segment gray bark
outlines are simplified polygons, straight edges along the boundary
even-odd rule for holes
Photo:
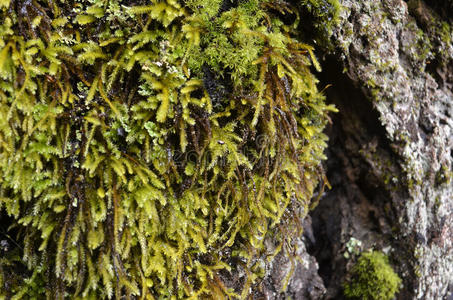
[[[397,299],[453,299],[453,49],[451,28],[453,11],[447,2],[387,0],[342,0],[343,9],[331,39],[334,49],[325,52],[321,84],[333,84],[327,91],[327,98],[339,108],[328,131],[330,138],[326,168],[332,189],[326,192],[306,223],[304,236],[301,240],[300,254],[306,264],[298,266],[285,293],[277,293],[275,276],[279,276],[273,266],[269,267],[269,274],[260,288],[269,299],[291,296],[295,299],[342,299],[342,285],[355,258],[345,259],[346,245],[352,237],[362,242],[361,250],[373,248],[388,253],[394,268],[403,280],[403,285]],[[287,270],[285,263],[278,270]]]

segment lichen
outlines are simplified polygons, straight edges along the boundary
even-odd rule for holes
[[[349,241],[346,244],[346,250],[344,253],[344,257],[347,259],[351,258],[349,257],[352,256],[356,256],[360,254],[362,247],[362,241],[359,240],[353,237],[351,237]]]
[[[320,165],[327,138],[322,131],[328,120],[327,113],[336,109],[326,104],[311,68],[320,69],[311,46],[298,41],[297,18],[281,21],[286,14],[298,16],[298,11],[287,2],[266,0],[224,1],[193,0],[137,1],[126,2],[93,0],[68,2],[11,0],[0,4],[0,86],[0,212],[15,220],[7,232],[16,246],[7,251],[0,262],[0,297],[71,298],[133,298],[236,297],[240,291],[222,282],[219,272],[243,267],[248,275],[242,294],[247,296],[248,286],[264,272],[253,263],[266,252],[263,241],[270,236],[283,245],[290,245],[291,236],[300,234],[298,220],[307,213],[313,191],[323,175]]]
[[[350,280],[344,284],[344,293],[347,298],[354,299],[361,299],[366,300],[370,299],[379,300],[392,300],[400,288],[401,280],[391,267],[387,256],[380,251],[363,252],[362,254],[356,263],[351,269]]]

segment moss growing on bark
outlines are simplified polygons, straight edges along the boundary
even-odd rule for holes
[[[397,274],[393,270],[389,263],[387,256],[381,252],[375,251],[362,253],[362,254],[354,266],[351,271],[351,277],[349,282],[345,283],[344,288],[344,293],[346,297],[351,299],[376,300],[392,300],[400,288],[401,280]]]
[[[3,249],[0,264],[0,297],[73,298],[131,298],[236,297],[239,290],[225,285],[218,272],[242,266],[249,275],[241,295],[246,295],[253,280],[262,275],[254,265],[256,258],[266,254],[263,241],[270,236],[287,246],[293,234],[298,234],[298,219],[306,215],[314,188],[323,175],[320,165],[327,139],[322,131],[328,119],[327,112],[336,109],[325,104],[323,95],[318,91],[311,67],[319,68],[312,47],[297,40],[296,17],[291,23],[281,21],[286,14],[298,14],[297,10],[285,1],[255,0],[235,1],[177,0],[128,2],[93,0],[68,2],[3,0],[0,6],[0,88],[0,212],[15,220],[3,235],[10,237],[11,247]]]

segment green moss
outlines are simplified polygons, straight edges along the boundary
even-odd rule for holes
[[[433,61],[441,67],[442,69],[451,63],[448,54],[448,48],[451,43],[453,35],[453,31],[450,24],[442,19],[439,15],[444,10],[439,7],[437,12],[426,6],[423,2],[415,0],[408,1],[409,12],[416,18],[418,26],[424,30],[417,30],[417,53],[415,57],[416,59],[421,61],[423,66],[426,65],[425,60]],[[448,5],[445,1],[441,6]],[[416,27],[416,25],[409,23],[412,27]],[[438,4],[434,4],[434,8],[438,6]]]
[[[299,41],[295,18],[289,25],[281,20],[284,14],[299,15],[286,1],[254,0],[238,1],[176,0],[133,2],[90,0],[65,3],[50,1],[30,2],[0,1],[0,56],[0,213],[9,215],[16,224],[7,230],[17,245],[0,262],[0,297],[89,298],[215,298],[246,296],[253,281],[263,275],[263,269],[252,264],[256,259],[268,255],[263,242],[267,237],[286,245],[299,234],[298,211],[307,212],[314,189],[323,174],[320,167],[327,138],[322,132],[334,107],[326,105],[310,67],[320,69],[311,46]],[[239,267],[246,269],[248,277],[242,287],[225,286],[220,275]]]
[[[347,298],[354,299],[361,299],[365,300],[369,299],[382,300],[392,300],[400,288],[401,280],[393,270],[389,263],[387,256],[381,252],[375,251],[363,253],[351,270],[350,281],[344,284],[344,293]]]
[[[318,45],[327,49],[333,49],[333,44],[332,46],[329,40],[332,33],[333,27],[339,23],[339,14],[341,10],[341,3],[337,0],[302,0],[296,2],[301,12],[301,35],[307,38],[314,40]],[[309,20],[309,22],[303,21],[305,20]]]
[[[445,185],[449,184],[452,180],[453,176],[453,171],[449,169],[446,165],[442,165],[440,169],[436,172],[435,181],[436,185]]]
[[[189,44],[190,50],[187,54],[188,67],[194,72],[200,73],[206,65],[217,74],[224,74],[226,69],[234,82],[235,86],[246,85],[256,78],[258,67],[254,62],[261,54],[265,45],[261,35],[274,36],[274,40],[279,43],[283,38],[275,35],[281,34],[278,26],[273,26],[272,34],[266,33],[267,29],[264,25],[265,12],[260,5],[260,1],[240,1],[238,6],[230,9],[217,16],[218,5],[216,10],[211,9],[217,5],[211,1],[200,0],[191,2],[189,6],[195,13],[190,19],[189,23],[182,28],[193,42]],[[282,51],[286,48],[281,44],[272,45]],[[186,49],[187,45],[182,47]]]

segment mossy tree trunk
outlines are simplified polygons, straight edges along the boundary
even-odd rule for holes
[[[371,248],[387,252],[395,269],[404,281],[397,299],[446,299],[453,296],[453,56],[452,30],[453,10],[450,1],[404,1],[400,0],[360,1],[343,0],[340,21],[331,38],[334,48],[327,51],[323,63],[322,83],[332,85],[327,92],[327,97],[341,111],[333,117],[333,122],[328,130],[330,139],[328,150],[327,170],[332,189],[327,191],[311,215],[315,240],[308,241],[309,251],[320,265],[319,273],[327,290],[326,299],[341,299],[343,285],[357,257],[344,258],[353,239],[361,240],[361,251]]]
[[[45,234],[36,221],[35,229],[13,226],[20,219],[23,224],[33,207],[38,213],[42,206],[23,203],[20,211],[11,200],[23,201],[21,193],[29,189],[21,186],[18,193],[9,177],[1,180],[0,280],[7,296],[21,292],[14,289],[23,285],[23,278],[33,277],[25,283],[29,291],[44,296],[44,290],[57,287],[47,295],[63,298],[71,294],[110,297],[125,295],[133,297],[148,292],[150,296],[195,294],[199,290],[204,295],[249,294],[253,299],[342,299],[344,285],[360,252],[371,248],[388,254],[392,266],[403,281],[398,299],[441,299],[453,293],[453,1],[408,0],[194,1],[159,1],[166,9],[147,5],[146,1],[128,1],[135,10],[119,5],[118,1],[74,8],[70,4],[60,10],[69,15],[53,20],[58,11],[57,6],[32,6],[31,1],[0,1],[0,8],[15,5],[3,10],[2,49],[23,47],[12,37],[12,29],[26,32],[28,26],[32,39],[49,29],[80,30],[81,36],[65,41],[68,44],[61,62],[58,50],[51,55],[47,51],[49,47],[34,41],[41,57],[39,66],[47,69],[33,74],[19,58],[30,53],[11,55],[11,67],[0,74],[5,91],[1,97],[8,109],[1,111],[10,118],[11,110],[20,118],[25,118],[21,105],[16,113],[10,98],[20,98],[23,83],[45,79],[42,89],[55,92],[51,96],[60,99],[60,79],[81,101],[66,102],[52,111],[55,102],[48,101],[48,113],[34,105],[36,119],[62,115],[76,119],[57,138],[71,136],[72,153],[58,156],[55,149],[43,155],[56,161],[45,165],[49,170],[71,168],[72,172],[54,185],[62,189],[63,204],[49,208],[53,226],[69,236],[60,239],[60,233]],[[304,186],[303,205],[287,204],[289,209],[283,218],[273,216],[265,197],[248,199],[248,191],[255,190],[255,179],[266,182],[268,175],[260,166],[244,167],[248,158],[232,158],[223,150],[224,144],[237,151],[241,147],[255,145],[257,154],[269,145],[256,145],[255,134],[288,136],[307,125],[315,124],[315,162],[304,169],[320,176]],[[202,225],[196,226],[184,237],[186,227],[173,220],[212,225],[219,188],[225,181],[236,185],[228,194],[243,189],[245,196],[237,196],[238,208],[229,213],[241,217],[256,204],[254,222],[235,223],[231,215],[219,217],[214,232],[218,235],[230,227],[238,237],[207,238]],[[302,58],[293,41],[298,39],[314,45],[321,60],[320,89],[326,87],[327,102],[335,105],[340,111],[332,115],[326,130],[330,140],[324,165],[332,189],[324,190],[320,187],[313,197],[316,208],[299,224],[285,223],[306,215],[314,183],[324,178],[318,167],[325,137],[321,133],[329,109],[313,84],[316,80],[308,68],[317,69],[316,60],[305,44]],[[88,185],[83,185],[85,158],[79,148],[108,149],[105,161],[130,160],[129,165],[144,161],[159,176],[143,175],[142,171],[125,164],[113,169],[104,163],[117,180],[93,178]],[[220,157],[229,157],[228,165],[216,169],[215,184],[206,193],[207,177],[212,175],[207,165],[206,176],[186,160],[183,165],[172,165],[172,150],[191,151],[199,156],[207,146]],[[278,85],[283,98],[296,94],[296,107],[280,113],[307,112],[304,101],[312,101],[320,115],[296,115],[295,128],[259,101],[278,93],[269,89]],[[254,239],[262,230],[262,210],[291,229],[303,225],[304,235],[287,240],[280,235],[277,242],[270,230]],[[91,217],[78,212],[92,199],[108,199],[108,215],[100,204],[92,213],[98,216],[93,230]],[[100,117],[103,131],[77,135],[86,117]],[[59,259],[46,252],[41,259],[41,238],[48,240],[52,251],[65,248],[71,238],[71,251],[64,251]],[[164,155],[146,159],[151,151],[143,154],[144,145],[155,143]],[[151,179],[156,197],[134,190]],[[300,81],[312,88],[305,96],[289,90]],[[251,247],[245,246],[249,237],[260,255],[249,256],[246,264],[242,261]],[[2,124],[2,137],[10,126],[26,133],[25,125]],[[233,117],[212,122],[211,114],[232,113]],[[156,203],[153,216],[143,214],[148,202]],[[124,212],[133,207],[137,216],[126,222]],[[128,194],[139,193],[127,206],[117,199],[128,199]],[[246,100],[231,108],[225,98]],[[27,237],[28,253],[21,253],[24,244],[16,237]],[[274,256],[261,253],[277,253],[283,239],[287,250]],[[250,271],[244,265],[254,265],[253,274],[258,280],[249,281]],[[97,268],[101,260],[112,266],[106,271]],[[172,213],[185,203],[186,215]],[[148,72],[139,88],[135,77]],[[146,55],[127,57],[137,49],[142,49]],[[80,219],[88,225],[65,228]],[[294,159],[300,148],[283,153]],[[30,118],[31,133],[41,131]],[[232,270],[207,275],[228,265]],[[297,33],[289,24],[301,21]],[[47,64],[47,54],[53,57],[53,69]],[[87,99],[93,101],[92,108],[80,104]],[[40,260],[42,271],[29,265]],[[179,255],[180,266],[168,262]],[[99,19],[103,21],[94,29],[89,24]],[[332,14],[332,7],[341,7],[339,14]],[[243,29],[254,38],[243,39]],[[52,274],[56,264],[63,274]],[[119,60],[108,64],[109,54]],[[267,133],[265,124],[272,123],[274,127]],[[262,67],[264,62],[275,60],[273,65]],[[177,102],[185,96],[191,104]],[[175,239],[176,225],[182,238]],[[2,145],[2,154],[12,152]],[[28,196],[39,203],[39,195]],[[73,48],[73,43],[90,40]],[[154,55],[153,62],[147,61],[147,55]],[[65,73],[58,66],[68,64]],[[270,120],[284,120],[276,126]],[[79,273],[90,279],[78,280]],[[151,258],[147,247],[155,249]],[[228,172],[229,164],[238,169]],[[29,255],[26,265],[20,260]],[[243,115],[237,123],[233,116]],[[131,52],[122,52],[127,44]],[[135,119],[134,112],[145,120]],[[174,48],[169,41],[178,41]],[[187,203],[197,203],[193,209]],[[174,246],[185,239],[184,245]]]

